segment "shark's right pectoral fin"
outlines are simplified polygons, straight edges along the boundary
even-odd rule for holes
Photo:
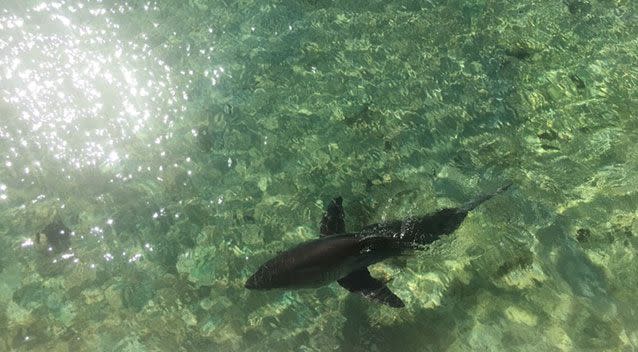
[[[368,271],[367,266],[352,272],[341,279],[337,280],[340,285],[352,293],[359,294],[368,299],[374,301],[396,308],[401,308],[405,306],[402,300],[397,296],[380,280],[373,278]],[[342,197],[338,196],[331,200],[322,218],[320,226],[321,237],[331,236],[346,233],[345,226],[345,217],[342,203],[343,201]],[[364,241],[364,248],[370,250],[375,249],[383,252],[388,250],[392,251],[397,249],[397,241],[389,238],[379,238],[372,236],[373,237],[361,239]],[[405,245],[399,244],[399,251],[403,250]]]
[[[367,268],[365,267],[352,272],[346,276],[338,280],[338,283],[343,287],[353,293],[359,294],[366,298],[389,306],[395,308],[401,308],[405,306],[402,300],[397,296],[387,287],[385,283],[380,280],[373,278]]]

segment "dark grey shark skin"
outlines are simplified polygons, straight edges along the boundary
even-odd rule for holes
[[[486,201],[508,189],[513,184],[510,181],[490,194],[482,195],[456,208],[447,208],[419,217],[410,218],[369,225],[365,227],[355,235],[360,236],[367,236],[371,235],[395,238],[405,242],[409,242],[421,245],[427,245],[437,240],[442,236],[451,234],[459,227],[470,211]]]
[[[263,289],[284,288],[291,289],[320,287],[346,276],[357,269],[364,268],[388,258],[401,255],[404,251],[414,247],[410,244],[399,241],[393,238],[376,236],[357,237],[349,235],[334,235],[305,242],[291,249],[284,251],[265,263],[247,280],[245,287],[251,289]]]
[[[490,194],[484,195],[457,208],[447,208],[423,216],[369,225],[357,233],[345,234],[345,224],[340,197],[335,198],[329,206],[320,226],[321,238],[308,241],[281,253],[265,263],[247,280],[245,287],[249,289],[268,289],[279,288],[290,289],[319,287],[336,280],[345,288],[352,292],[361,294],[365,297],[397,308],[403,306],[403,302],[387,288],[383,282],[370,276],[367,266],[391,257],[399,256],[411,249],[417,249],[455,231],[472,209],[509,188],[511,182]]]
[[[352,272],[346,276],[337,280],[340,285],[352,293],[359,294],[366,298],[389,306],[395,308],[401,308],[405,306],[402,300],[387,287],[386,283],[378,279],[372,277],[367,267],[363,267]],[[320,226],[320,233],[322,237],[346,233],[345,224],[345,216],[342,204],[343,199],[340,196],[333,199],[329,204],[322,218]]]

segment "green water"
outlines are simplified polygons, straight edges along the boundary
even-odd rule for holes
[[[0,351],[633,351],[638,349],[638,57],[638,3],[630,0],[500,1],[88,1],[5,1],[0,2]],[[332,196],[343,195],[349,232],[371,223],[415,215],[457,205],[510,179],[516,186],[473,211],[453,236],[442,239],[427,250],[370,267],[374,276],[393,280],[388,285],[407,305],[399,310],[365,301],[334,284],[315,290],[254,292],[243,289],[244,280],[274,253],[316,236],[324,205]]]

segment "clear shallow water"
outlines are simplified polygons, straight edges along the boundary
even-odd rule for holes
[[[202,350],[424,350],[634,350],[638,345],[636,253],[638,228],[637,132],[636,5],[629,1],[565,1],[541,6],[475,1],[443,2],[369,2],[365,7],[352,2],[303,2],[293,5],[275,2],[26,2],[9,2],[0,6],[0,340],[1,350],[197,351]],[[428,251],[372,267],[374,275],[393,279],[390,286],[408,305],[399,311],[362,301],[336,286],[293,292],[249,292],[242,287],[247,276],[274,253],[316,235],[324,203],[337,193],[344,197],[348,229],[353,231],[365,224],[422,213],[458,204],[511,178],[517,187],[473,212],[453,237],[443,239]]]

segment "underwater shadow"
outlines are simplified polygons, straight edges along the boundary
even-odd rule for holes
[[[400,320],[392,325],[383,325],[375,323],[370,317],[368,312],[371,308],[370,302],[353,295],[349,295],[342,312],[346,319],[342,331],[343,332],[341,346],[343,351],[387,351],[394,350],[400,346],[402,351],[439,351],[448,349],[458,338],[459,333],[471,318],[469,314],[478,303],[478,296],[475,292],[487,285],[477,277],[466,284],[459,281],[453,282],[442,301],[440,306],[434,309],[418,308],[411,320]],[[406,314],[401,310],[396,310],[396,314]],[[376,306],[380,309],[388,309],[380,306]]]
[[[609,298],[609,287],[607,278],[602,268],[592,262],[578,246],[577,242],[568,235],[566,221],[563,217],[559,217],[553,224],[538,231],[536,236],[543,249],[538,253],[542,258],[544,263],[552,263],[553,261],[550,257],[552,252],[556,258],[555,263],[550,271],[555,271],[562,280],[569,285],[574,295],[590,299],[595,304],[599,305],[601,309],[610,304]]]

